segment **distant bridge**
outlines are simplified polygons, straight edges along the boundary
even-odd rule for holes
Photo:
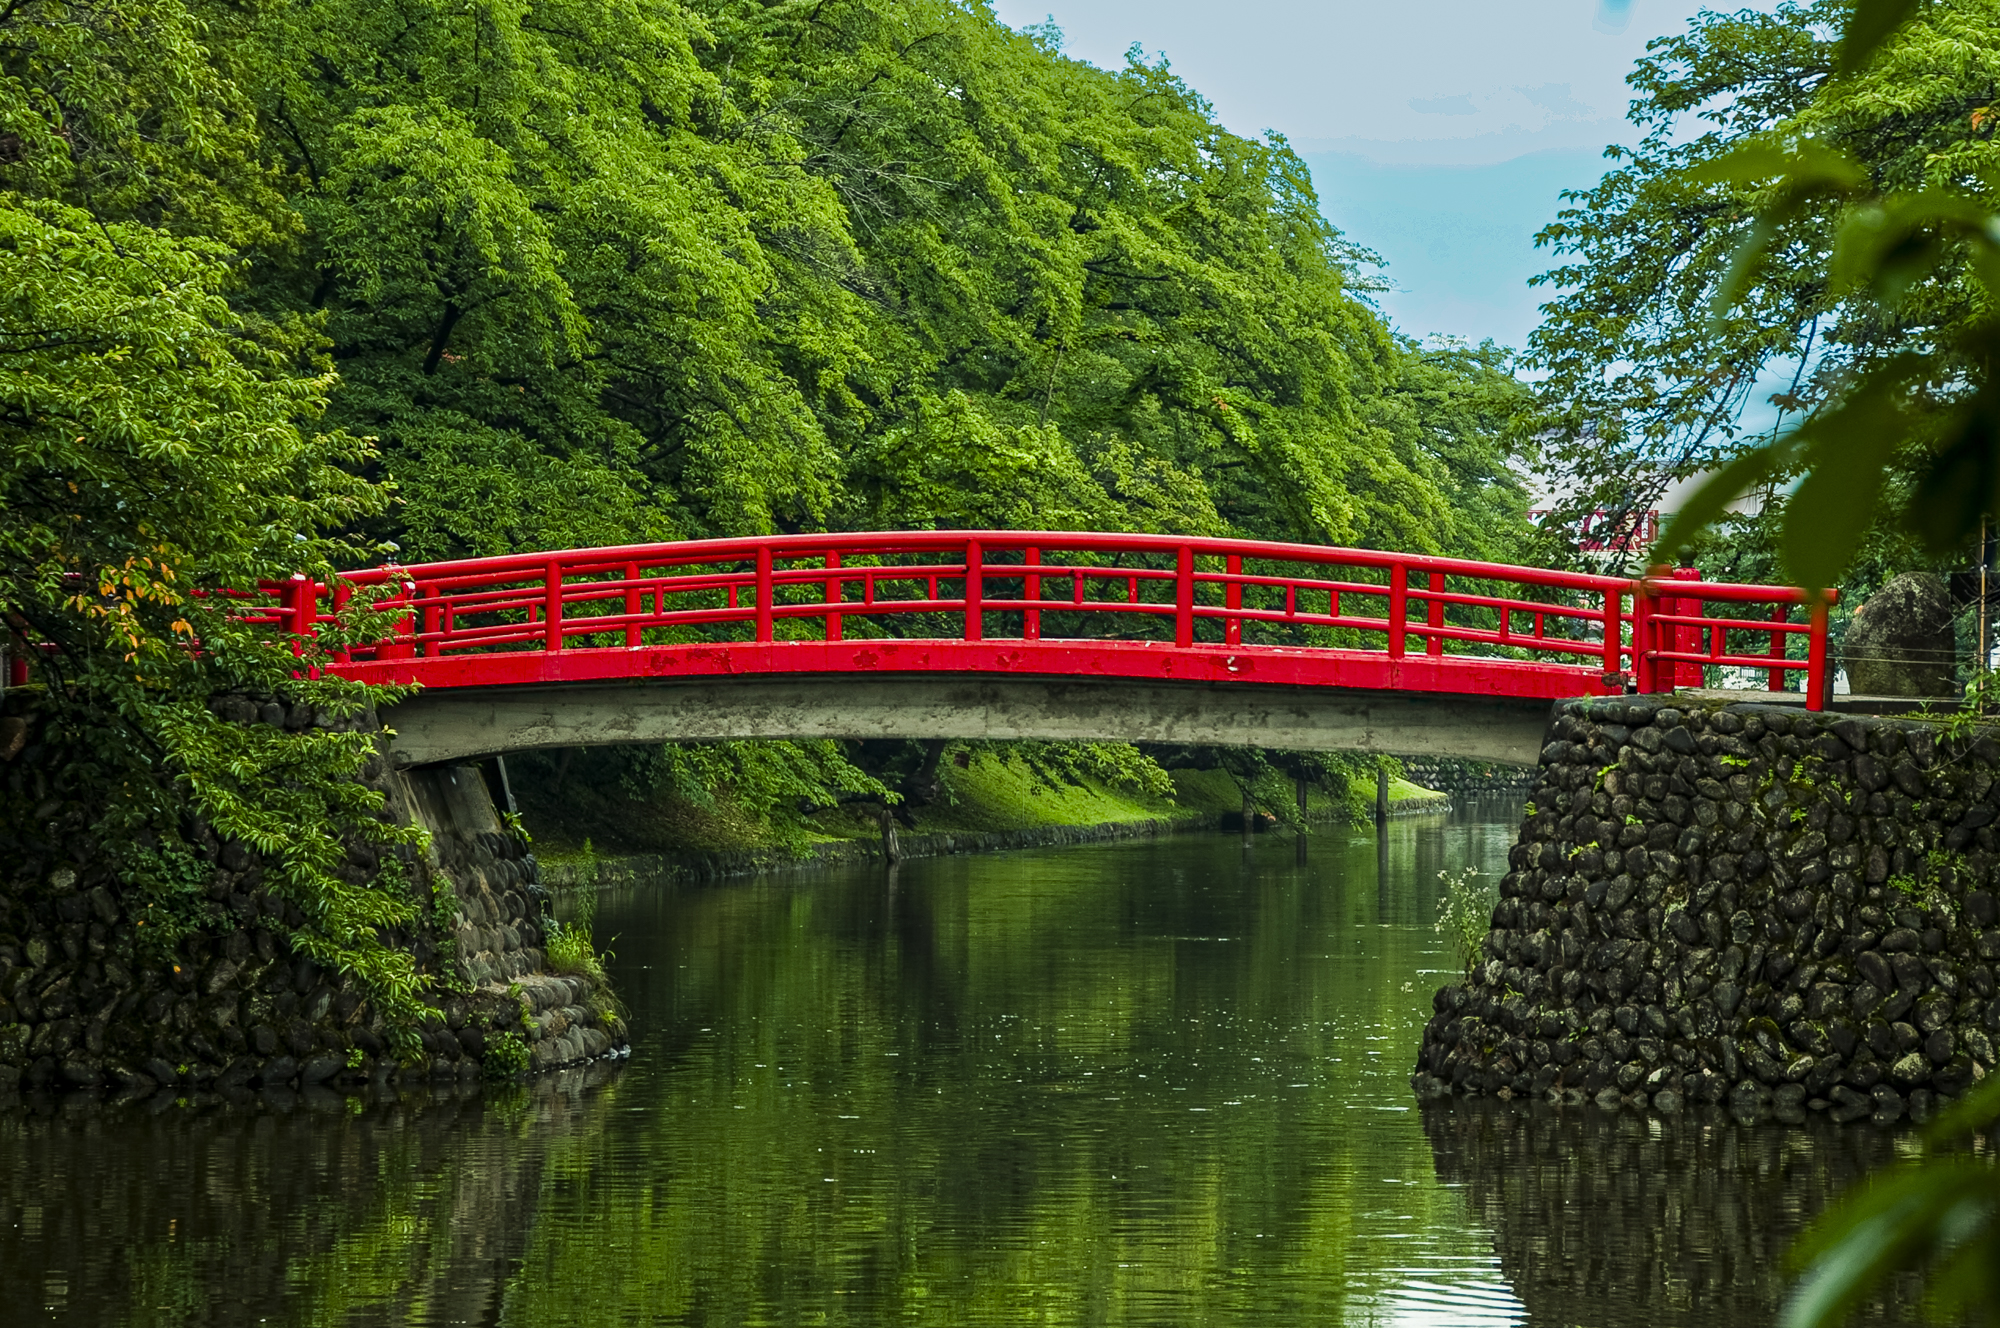
[[[340,630],[327,672],[357,680],[422,684],[423,691],[390,712],[398,761],[421,765],[534,748],[708,738],[848,737],[1099,739],[1366,751],[1533,763],[1551,699],[1700,685],[1705,666],[1757,669],[1774,691],[1802,672],[1809,709],[1826,698],[1826,604],[1789,587],[1705,583],[1689,568],[1637,580],[1397,553],[1228,539],[1010,531],[945,531],[776,536],[511,555],[349,572],[329,585],[302,578],[268,586],[255,618],[302,637]]]

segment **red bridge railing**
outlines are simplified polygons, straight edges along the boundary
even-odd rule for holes
[[[386,625],[380,639],[338,650],[326,668],[349,677],[444,686],[672,673],[913,667],[910,647],[953,645],[958,651],[924,650],[925,667],[1046,672],[1173,672],[1172,657],[1199,658],[1237,678],[1252,660],[1285,660],[1284,679],[1489,694],[1569,695],[1701,685],[1706,667],[1757,669],[1774,691],[1802,672],[1811,709],[1826,699],[1826,604],[1789,587],[1705,583],[1690,568],[1637,580],[1369,550],[1150,535],[951,531],[779,536],[525,554],[353,571],[329,586],[301,578],[263,588],[274,599],[255,616],[297,636],[312,636],[366,590]],[[783,648],[814,643],[823,648],[807,657]],[[1152,664],[1132,665],[1132,650],[1142,649]]]

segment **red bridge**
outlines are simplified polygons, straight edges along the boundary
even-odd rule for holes
[[[263,620],[303,637],[342,623],[327,671],[358,680],[423,684],[425,693],[390,716],[409,759],[421,762],[534,746],[671,737],[877,735],[1091,736],[1483,754],[1521,760],[1526,719],[1538,730],[1550,698],[1701,686],[1705,669],[1745,669],[1774,692],[1802,673],[1807,707],[1819,709],[1826,695],[1826,605],[1793,588],[1703,582],[1691,568],[1639,580],[1366,550],[1154,535],[947,531],[778,536],[513,555],[346,573],[330,586],[300,578],[275,586]],[[1450,737],[1481,708],[1510,716],[1510,738]]]

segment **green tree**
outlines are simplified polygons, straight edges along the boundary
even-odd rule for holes
[[[1668,482],[1727,466],[1726,476],[1663,541],[1662,555],[1687,545],[1730,499],[1755,488],[1774,514],[1744,527],[1746,543],[1776,548],[1791,574],[1826,585],[1867,547],[1908,559],[1915,545],[1935,557],[1960,547],[1994,503],[1995,480],[1973,460],[1987,434],[1991,241],[1984,230],[2000,165],[1992,140],[2000,91],[2000,28],[1993,5],[1969,0],[1930,3],[1869,62],[1843,64],[1841,37],[1852,0],[1817,0],[1768,13],[1703,14],[1685,35],[1655,43],[1630,80],[1639,93],[1630,116],[1647,134],[1594,189],[1579,192],[1540,239],[1572,261],[1539,279],[1557,291],[1526,360],[1546,372],[1533,422],[1553,466],[1602,480],[1586,504],[1649,506]],[[1740,421],[1760,391],[1777,413],[1772,428],[1749,437]],[[1820,449],[1823,438],[1866,433],[1872,447]],[[1889,494],[1896,519],[1874,524],[1879,495]],[[1809,474],[1791,504],[1795,517],[1776,516],[1794,482]]]
[[[302,243],[258,257],[247,300],[271,315],[324,314],[341,380],[333,420],[375,438],[406,505],[377,530],[415,557],[777,529],[998,523],[1212,531],[1365,543],[1442,539],[1468,479],[1507,488],[1498,454],[1465,452],[1449,477],[1367,405],[1404,389],[1406,355],[1355,285],[1356,253],[1321,219],[1304,165],[1282,143],[1231,136],[1164,63],[1108,72],[1062,56],[1054,34],[1010,32],[987,11],[928,0],[874,0],[809,8],[641,0],[623,7],[343,3],[213,18],[264,127],[260,148],[305,222]],[[1459,360],[1466,392],[1488,391],[1488,365]]]
[[[47,759],[9,774],[4,833],[31,835],[38,805],[77,811],[70,830],[166,943],[210,917],[192,861],[205,832],[250,843],[269,857],[269,889],[298,909],[297,948],[364,979],[392,1017],[408,1017],[420,981],[409,956],[384,945],[380,929],[411,921],[414,908],[394,852],[372,879],[349,868],[343,840],[392,847],[410,836],[376,818],[382,801],[352,778],[371,749],[366,733],[228,725],[209,708],[215,693],[239,689],[352,712],[361,689],[293,680],[302,662],[268,630],[245,622],[230,592],[370,554],[336,534],[384,510],[387,492],[356,477],[366,447],[316,424],[333,382],[310,324],[234,312],[238,246],[279,243],[296,228],[255,156],[243,99],[197,41],[200,25],[181,7],[140,2],[81,9],[29,2],[0,18],[0,113],[12,151],[0,174],[0,613],[10,654],[33,665],[28,705]],[[34,857],[10,863],[11,889],[30,896],[44,887]]]

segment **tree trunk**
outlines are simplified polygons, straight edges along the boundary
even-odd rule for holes
[[[884,856],[888,863],[898,863],[902,858],[895,816],[891,808],[882,806],[879,815]]]

